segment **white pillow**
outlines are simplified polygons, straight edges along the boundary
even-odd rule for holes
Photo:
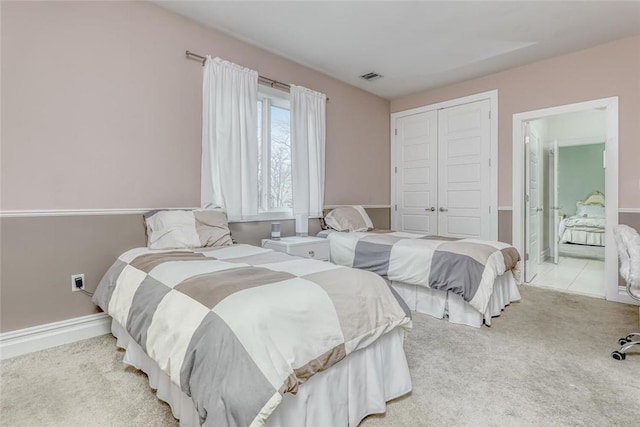
[[[577,210],[576,215],[582,217],[605,218],[605,207],[597,205],[586,205],[581,202],[576,202]]]
[[[357,206],[346,206],[335,208],[325,216],[325,221],[326,225],[335,230],[340,231],[367,231],[373,229],[373,223],[362,206],[355,205]]]
[[[147,232],[147,246],[151,249],[179,249],[230,245],[232,242],[225,211],[213,209],[211,210],[169,210],[151,211],[144,215]]]

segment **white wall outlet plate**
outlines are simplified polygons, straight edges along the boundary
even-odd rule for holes
[[[71,279],[72,291],[77,291],[86,289],[85,288],[85,281],[84,274],[73,274],[72,276],[71,274]],[[77,286],[77,280],[80,279],[82,284],[81,288]]]

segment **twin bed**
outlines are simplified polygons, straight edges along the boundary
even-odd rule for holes
[[[410,316],[382,278],[373,273],[319,261],[295,257],[254,246],[232,244],[224,212],[210,211],[170,211],[150,212],[146,217],[148,247],[129,250],[120,256],[105,274],[94,294],[93,301],[112,317],[112,331],[119,345],[126,348],[124,361],[145,371],[159,398],[168,402],[182,426],[356,426],[367,414],[384,412],[387,401],[411,391],[411,381],[403,347],[404,331],[411,326]]]
[[[520,273],[520,255],[515,248],[502,242],[473,239],[460,239],[438,236],[373,229],[373,223],[362,206],[343,206],[326,213],[319,236],[327,238],[330,243],[331,263],[372,271],[386,279],[392,288],[398,292],[412,310],[439,318],[447,318],[450,322],[476,327],[491,325],[492,317],[498,316],[507,305],[520,299],[517,283]]]
[[[387,279],[390,284],[402,297],[411,310],[430,315],[437,318],[446,318],[451,322],[480,328],[482,324],[491,325],[491,318],[499,315],[505,306],[520,299],[516,278],[519,273],[519,256],[516,249],[506,243],[467,239],[454,239],[438,236],[428,236],[411,233],[384,231],[362,232],[338,232],[334,230],[326,230],[319,233],[320,237],[326,237],[330,243],[331,261],[340,265],[372,271]]]
[[[519,258],[513,248],[497,242],[454,241],[386,233],[328,233],[336,264],[300,258],[253,246],[232,244],[224,212],[210,211],[162,211],[146,214],[148,247],[129,250],[120,256],[102,279],[92,300],[112,317],[112,331],[125,351],[124,361],[146,372],[159,398],[169,403],[181,426],[356,426],[368,414],[385,412],[386,402],[411,391],[411,381],[403,346],[405,331],[411,327],[409,308],[423,312],[447,310],[451,321],[457,310],[478,315],[469,324],[490,323],[491,316],[517,297],[513,274]]]
[[[588,195],[585,199],[576,203],[576,214],[560,220],[559,229],[560,243],[567,243],[603,247],[605,243],[605,229],[606,225],[605,214],[605,199],[603,194],[596,190]]]

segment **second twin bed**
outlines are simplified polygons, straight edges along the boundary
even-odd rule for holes
[[[491,325],[491,318],[499,315],[506,305],[521,299],[516,283],[519,279],[520,255],[514,247],[502,242],[473,239],[457,239],[448,237],[382,230],[371,230],[373,226],[364,209],[358,206],[336,208],[325,217],[327,226],[335,228],[321,231],[317,236],[327,238],[330,243],[331,262],[341,265],[371,271],[383,277],[400,294],[411,310],[430,315],[437,318],[447,318],[451,322],[480,328],[481,324]]]

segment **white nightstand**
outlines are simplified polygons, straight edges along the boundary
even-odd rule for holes
[[[284,237],[279,240],[263,239],[262,244],[263,248],[270,249],[296,256],[325,261],[329,261],[330,257],[330,249],[329,242],[326,238],[310,237]]]

